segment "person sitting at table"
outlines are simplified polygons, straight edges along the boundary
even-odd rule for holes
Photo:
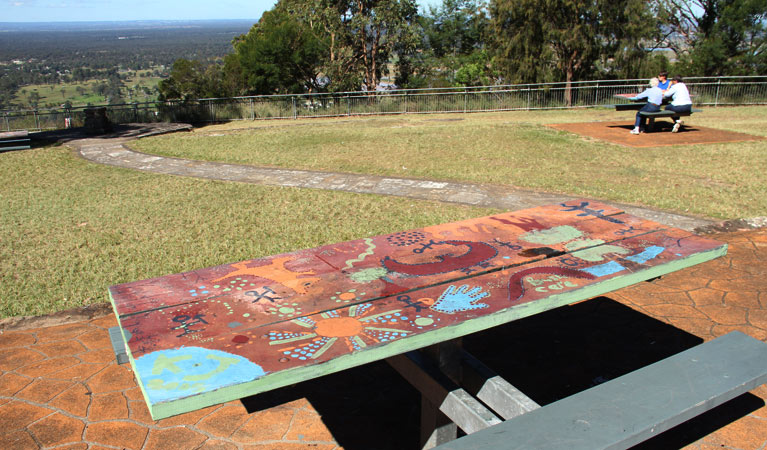
[[[669,88],[670,84],[670,81],[668,80],[668,76],[667,72],[663,71],[661,71],[658,75],[659,82],[658,86],[661,90],[665,91]]]
[[[659,83],[659,79],[654,77],[649,81],[650,87],[632,99],[632,100],[647,99],[647,103],[636,113],[635,127],[629,133],[637,135],[645,131],[646,118],[639,113],[644,111],[649,112],[659,112],[663,97],[663,91],[658,87]]]
[[[682,82],[682,77],[677,75],[672,78],[671,83],[671,87],[662,94],[664,98],[672,97],[671,105],[667,105],[665,109],[679,113],[690,113],[692,108],[692,103],[690,95],[686,85]],[[680,116],[673,116],[674,124],[671,132],[677,133],[683,123]]]

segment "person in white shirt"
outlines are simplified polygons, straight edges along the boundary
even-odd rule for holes
[[[667,105],[665,109],[679,113],[690,113],[692,108],[692,103],[689,92],[686,86],[682,81],[682,76],[675,76],[671,81],[671,87],[663,93],[664,98],[672,97],[672,101],[670,105]],[[674,133],[678,132],[682,124],[681,116],[674,116],[673,118],[675,123],[672,129]]]
[[[652,78],[649,83],[650,87],[631,100],[647,99],[647,103],[636,113],[635,126],[630,133],[636,135],[645,131],[646,118],[640,114],[644,111],[649,112],[659,112],[663,97],[663,91],[658,87],[659,83],[659,78]]]

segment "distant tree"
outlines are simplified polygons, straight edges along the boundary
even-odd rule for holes
[[[414,0],[280,0],[275,9],[285,11],[308,27],[326,45],[322,60],[322,73],[327,80],[326,89],[331,91],[358,90],[362,84],[369,90],[376,89],[382,76],[389,73],[390,62],[394,61],[400,72],[409,67],[421,41],[417,7]]]
[[[425,55],[423,65],[428,73],[429,85],[471,85],[491,83],[490,59],[486,49],[486,38],[488,33],[489,19],[486,0],[444,0],[440,6],[430,6],[427,12],[420,18],[424,32],[423,54]]]
[[[28,95],[28,101],[29,105],[33,108],[37,108],[39,104],[41,97],[37,90],[32,90]]]
[[[643,56],[641,40],[652,35],[654,28],[649,8],[643,0],[491,0],[490,7],[491,20],[495,36],[496,64],[511,82],[538,82],[556,79],[566,80],[565,100],[568,105],[572,102],[571,83],[578,79],[584,79],[599,72],[598,62],[619,58],[626,60]]]
[[[161,99],[177,99],[186,100],[206,97],[206,83],[204,74],[205,70],[204,65],[198,61],[192,61],[181,58],[175,61],[172,67],[169,78],[160,81],[158,85]]]
[[[396,50],[400,51],[400,57],[405,56],[415,51],[419,41],[418,35],[417,8],[414,0],[358,0],[351,3],[349,11],[351,18],[349,22],[349,30],[352,36],[352,46],[354,53],[361,60],[363,69],[363,82],[368,90],[374,90],[379,82],[382,74],[388,71],[387,64]]]
[[[655,2],[659,17],[666,23],[668,31],[664,43],[676,52],[680,62],[678,69],[689,74],[709,76],[720,75],[753,74],[763,74],[767,68],[767,0],[665,0]]]
[[[467,55],[485,47],[484,37],[489,21],[486,11],[486,0],[444,0],[440,6],[430,6],[423,19],[424,27],[424,34],[427,40],[428,48],[439,58],[449,55],[455,56],[462,55]]]
[[[244,36],[235,41],[234,46],[237,62],[230,61],[229,75],[235,75],[238,66],[249,91],[256,94],[294,93],[319,90],[321,86],[319,78],[324,56],[327,51],[327,44],[304,24],[284,11],[277,9],[265,12],[257,24]]]

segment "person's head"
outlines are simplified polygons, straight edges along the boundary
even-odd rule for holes
[[[658,76],[657,76],[660,80],[662,82],[666,81],[668,76],[668,73],[664,71],[660,71],[662,72],[659,72]]]
[[[654,77],[650,79],[649,84],[653,89],[659,85],[659,79],[656,77]]]
[[[672,83],[675,84],[683,81],[682,77],[678,75],[675,75],[671,80]]]

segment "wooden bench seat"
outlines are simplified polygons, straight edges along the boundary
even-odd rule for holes
[[[703,112],[699,109],[693,109],[689,112],[676,112],[668,110],[663,110],[655,112],[640,111],[640,115],[650,118],[669,117],[675,117],[690,116],[694,113]]]
[[[570,450],[625,449],[640,443],[767,382],[767,344],[739,332],[733,332],[592,388],[479,431],[438,447],[445,450],[488,449],[564,449]]]
[[[12,132],[0,132],[0,151],[29,149],[31,140],[28,136],[28,131],[14,131]]]

